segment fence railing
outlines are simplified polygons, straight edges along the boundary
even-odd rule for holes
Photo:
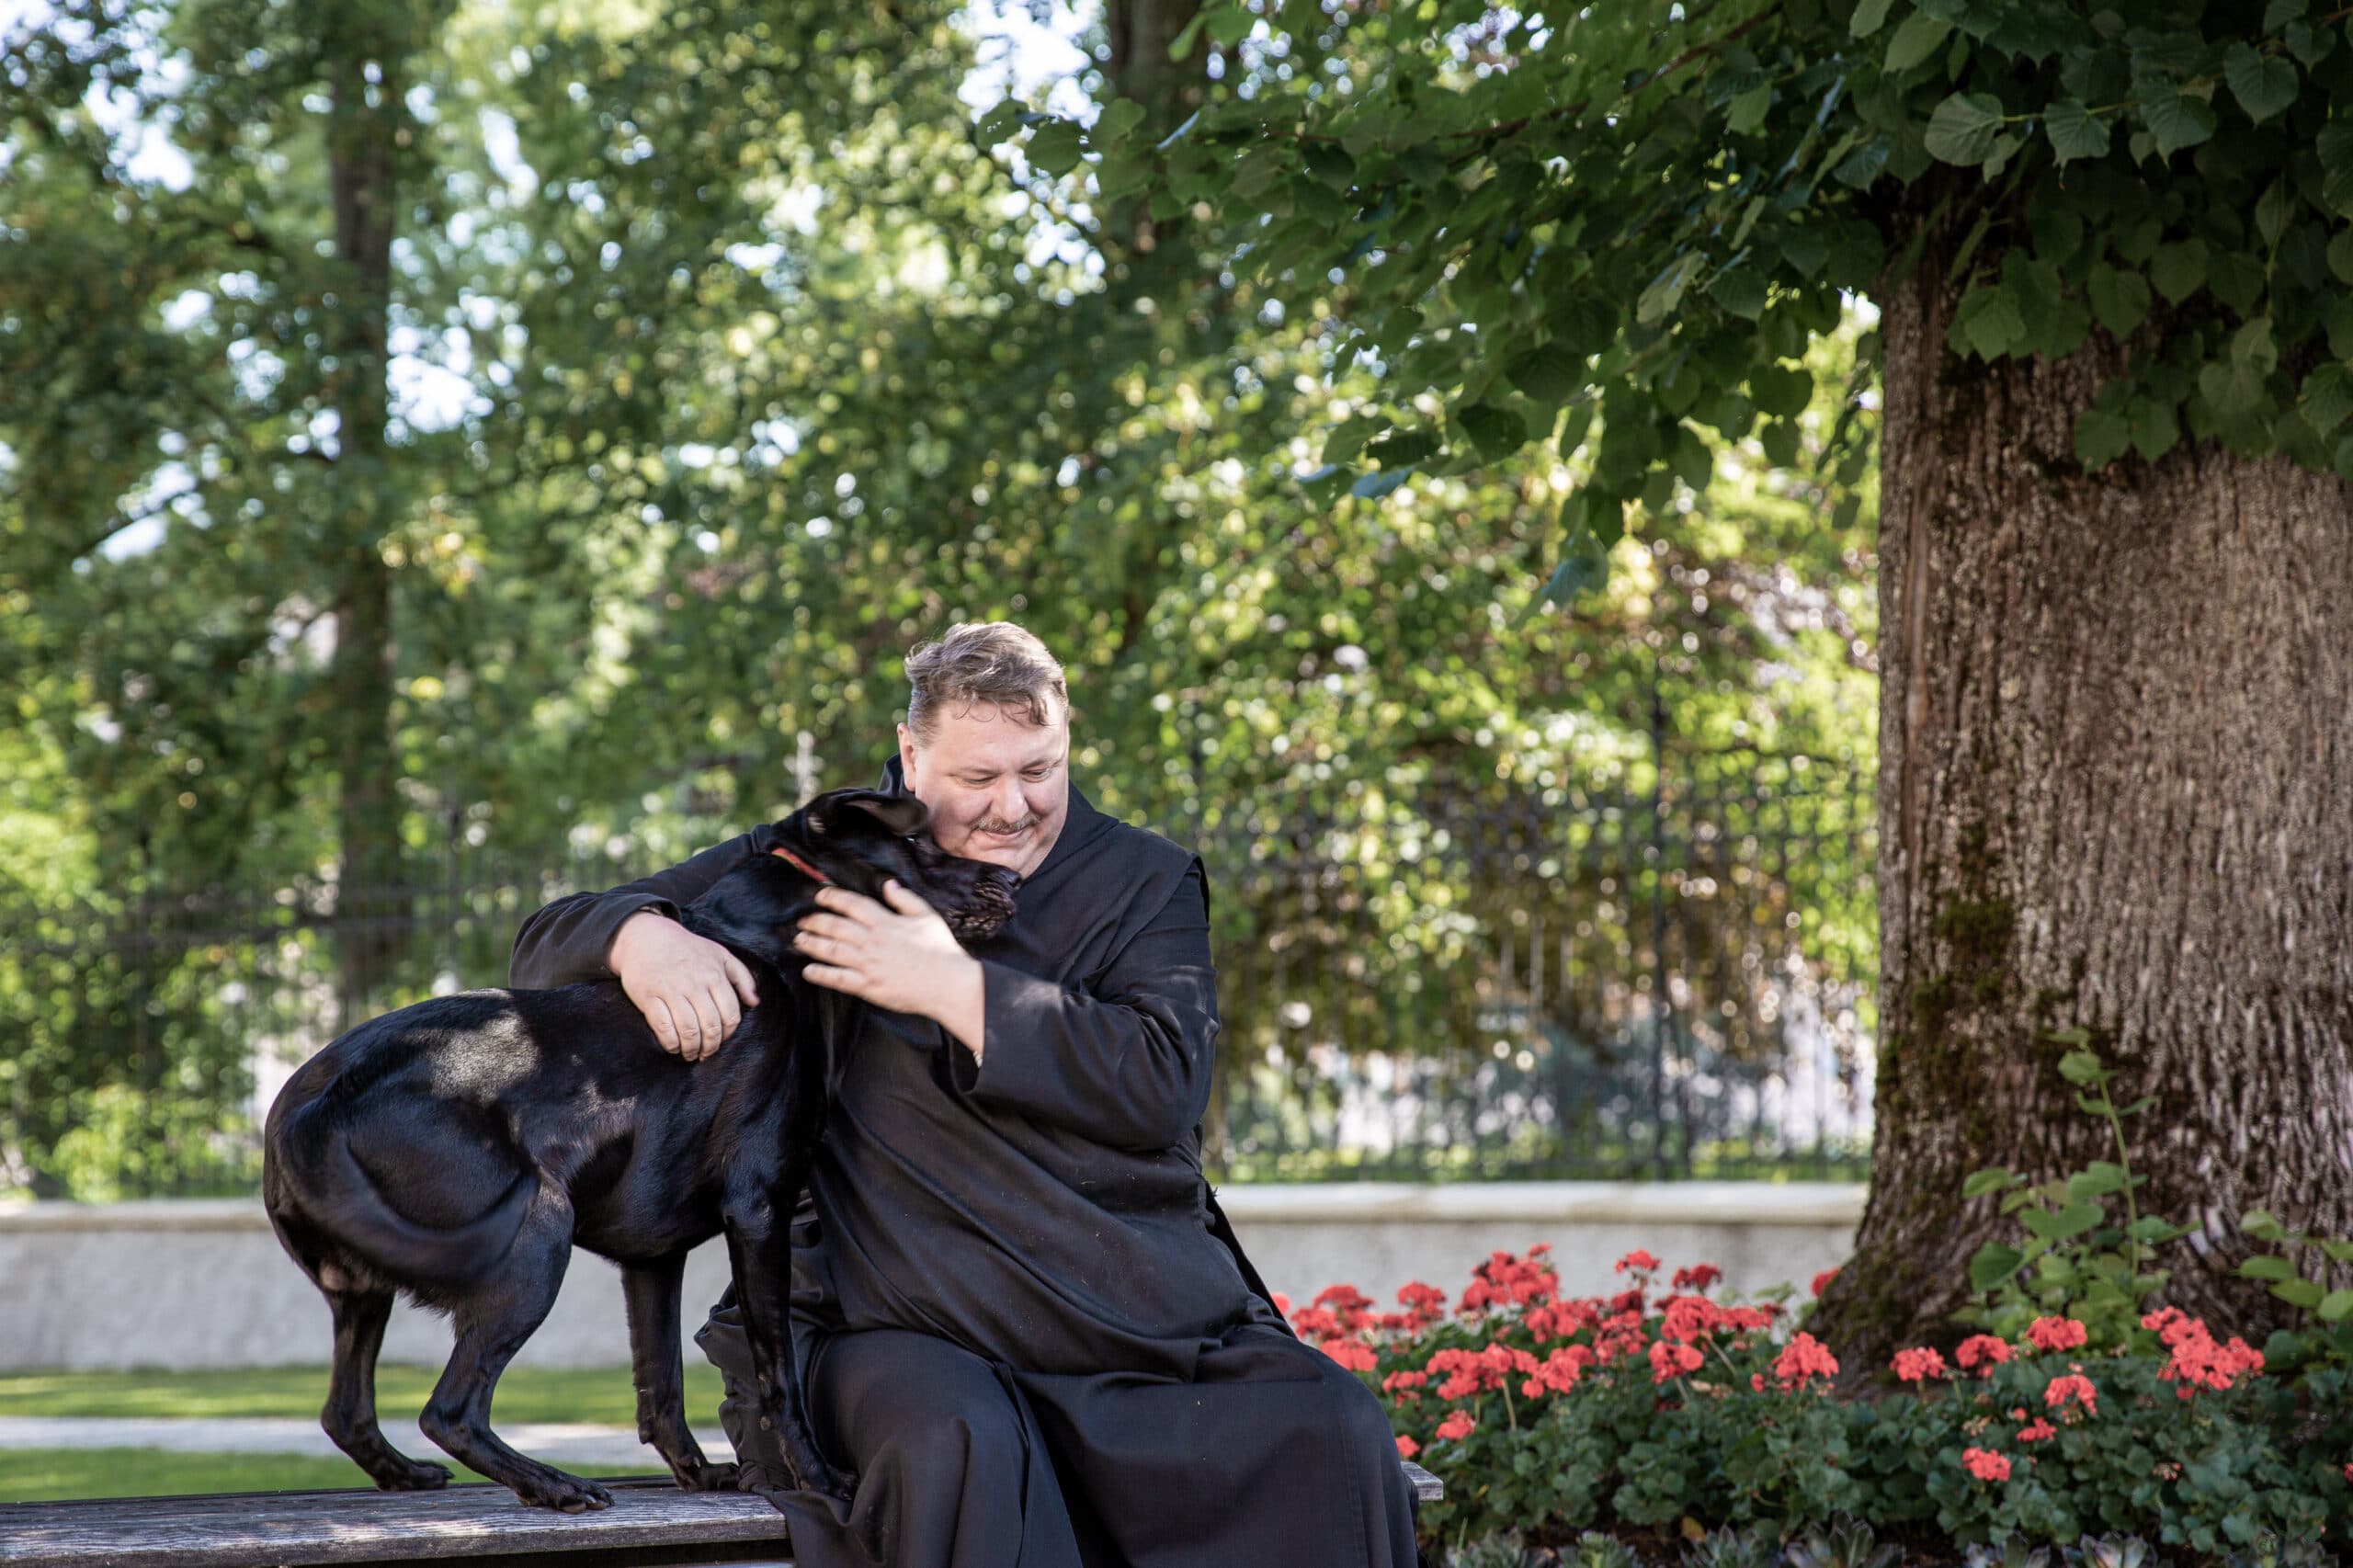
[[[1737,789],[1459,805],[1447,812],[1165,824],[1211,865],[1224,1040],[1203,1153],[1224,1180],[1859,1175],[1868,1153],[1872,1058],[1872,811],[1868,789],[1782,769],[1758,768]],[[91,897],[67,907],[0,909],[0,1189],[91,1198],[251,1191],[260,1119],[286,1075],[347,1023],[427,994],[504,983],[510,943],[525,915],[568,890],[621,883],[642,869],[606,858],[524,865],[451,845],[404,885],[348,890],[321,880]]]

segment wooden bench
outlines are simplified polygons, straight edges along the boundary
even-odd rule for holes
[[[506,1488],[481,1483],[432,1492],[388,1494],[360,1489],[0,1505],[0,1564],[45,1568],[291,1568],[333,1563],[350,1568],[455,1559],[496,1559],[495,1568],[668,1568],[724,1563],[790,1568],[783,1519],[759,1496],[736,1493],[685,1493],[665,1476],[600,1481],[615,1497],[610,1509],[575,1516],[521,1506]],[[1410,1461],[1403,1466],[1423,1502],[1442,1496],[1442,1483]]]

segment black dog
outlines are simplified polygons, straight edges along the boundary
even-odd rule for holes
[[[605,1489],[517,1454],[487,1423],[496,1379],[551,1308],[575,1243],[622,1266],[641,1433],[688,1490],[732,1487],[736,1467],[708,1463],[686,1424],[679,1340],[681,1275],[688,1249],[722,1231],[760,1377],[761,1426],[773,1429],[800,1486],[846,1494],[813,1439],[787,1333],[790,1223],[823,1131],[835,1045],[848,1039],[859,1003],[806,982],[790,941],[822,880],[879,898],[885,878],[896,879],[938,909],[961,940],[993,935],[1012,915],[1013,873],[944,854],[924,831],[928,812],[915,799],[846,790],[820,797],[773,829],[779,847],[730,872],[683,912],[686,927],[728,946],[754,972],[760,998],[718,1056],[693,1064],[667,1053],[617,981],[538,991],[478,991],[423,1002],[358,1026],[303,1064],[271,1108],[265,1134],[265,1203],[281,1244],[327,1297],[334,1317],[334,1364],[324,1428],[382,1489],[438,1488],[449,1471],[404,1457],[382,1437],[374,1408],[374,1365],[395,1291],[453,1317],[456,1346],[420,1422],[440,1448],[532,1504],[573,1511],[609,1505]]]

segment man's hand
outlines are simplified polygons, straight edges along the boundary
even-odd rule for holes
[[[693,1062],[713,1054],[741,1022],[742,1008],[758,1003],[753,974],[726,947],[694,934],[654,910],[642,910],[629,918],[615,936],[607,960],[631,1000],[647,1018],[664,1050]]]
[[[894,881],[884,883],[884,903],[836,887],[821,888],[814,896],[822,911],[802,918],[794,946],[811,960],[804,972],[812,982],[858,997],[875,1006],[932,1018],[949,1028],[978,1056],[982,1041],[983,972],[980,964],[961,949],[939,915],[914,892]]]

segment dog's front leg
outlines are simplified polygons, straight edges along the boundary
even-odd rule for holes
[[[657,1450],[683,1489],[693,1491],[733,1489],[737,1466],[709,1462],[693,1436],[684,1410],[684,1377],[680,1346],[680,1298],[686,1254],[678,1253],[653,1262],[624,1265],[622,1279],[631,1336],[639,1437]]]
[[[737,1297],[756,1372],[759,1427],[774,1435],[798,1488],[850,1498],[851,1483],[826,1462],[815,1440],[793,1357],[790,1333],[790,1217],[801,1183],[762,1183],[728,1201],[725,1228]],[[789,1187],[792,1197],[783,1202],[775,1198]]]

